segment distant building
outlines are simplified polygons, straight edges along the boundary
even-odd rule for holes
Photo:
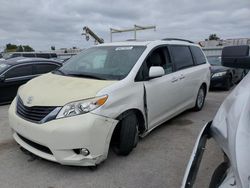
[[[202,47],[203,52],[204,52],[207,57],[210,56],[221,56],[223,47],[221,46],[217,47],[219,46],[215,47]]]
[[[221,56],[222,51],[223,47],[227,46],[238,45],[250,45],[250,38],[237,38],[235,39],[216,40],[208,40],[199,42],[200,46],[201,45],[204,52],[206,56]]]
[[[226,46],[239,45],[250,45],[250,38],[237,38],[233,39],[228,39],[222,40],[224,39],[218,40],[210,40],[200,41],[199,44],[203,47],[213,47],[224,46],[222,47]]]

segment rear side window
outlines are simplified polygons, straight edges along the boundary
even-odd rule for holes
[[[194,65],[192,55],[188,46],[170,46],[171,50],[171,54],[172,54],[176,69],[178,70],[190,67]]]
[[[34,66],[36,74],[42,74],[50,72],[54,70],[59,67],[58,65],[54,64],[35,64]]]
[[[9,70],[5,75],[6,78],[12,78],[26,76],[32,75],[32,65],[20,65],[22,66],[15,67]]]
[[[195,61],[197,65],[204,64],[206,63],[206,61],[205,57],[200,48],[195,46],[192,46],[190,47],[193,55],[195,59]]]

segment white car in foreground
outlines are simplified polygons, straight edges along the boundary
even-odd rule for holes
[[[250,188],[250,104],[250,72],[245,77],[227,97],[222,104],[213,120],[205,125],[199,135],[195,145],[182,182],[182,188],[193,188],[197,174],[202,161],[203,153],[206,148],[206,143],[209,138],[213,138],[221,149],[224,155],[224,160],[214,171],[209,186],[205,186],[203,187],[216,188]],[[222,55],[222,62],[223,66],[237,68],[250,69],[249,45],[243,45],[241,46],[228,46],[223,48]],[[207,176],[202,178],[208,178]]]
[[[136,146],[139,136],[143,136],[162,123],[188,109],[192,108],[198,111],[202,109],[209,86],[210,80],[210,66],[199,46],[184,40],[166,39],[157,41],[137,42],[122,42],[99,45],[88,49],[70,59],[58,70],[36,78],[30,81],[19,89],[17,96],[10,106],[9,113],[9,123],[13,131],[14,139],[25,149],[45,159],[67,165],[94,166],[106,159],[111,144],[115,152],[121,155],[127,155]]]

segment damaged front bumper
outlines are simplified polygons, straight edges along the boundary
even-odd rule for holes
[[[51,161],[57,162],[64,165],[89,166],[93,166],[98,164],[107,158],[109,146],[113,131],[118,121],[118,120],[113,119],[90,113],[71,117],[54,120],[41,124],[37,124],[26,120],[20,117],[16,113],[16,102],[14,101],[11,105],[9,111],[9,124],[13,131],[13,136],[17,143],[30,152],[38,156]],[[84,155],[79,151],[85,150],[89,152]]]

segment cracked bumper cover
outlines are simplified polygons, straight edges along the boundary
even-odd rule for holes
[[[9,123],[13,131],[13,137],[21,146],[32,153],[45,159],[66,165],[91,166],[98,164],[107,158],[110,141],[114,129],[118,121],[113,119],[90,113],[76,116],[54,120],[41,124],[37,124],[23,119],[16,114],[16,103],[14,99],[9,110]],[[22,137],[32,142],[48,148],[52,153],[47,153],[37,148],[25,141]],[[80,148],[85,148],[89,150],[90,154],[87,156],[75,153],[73,149],[78,149]]]

